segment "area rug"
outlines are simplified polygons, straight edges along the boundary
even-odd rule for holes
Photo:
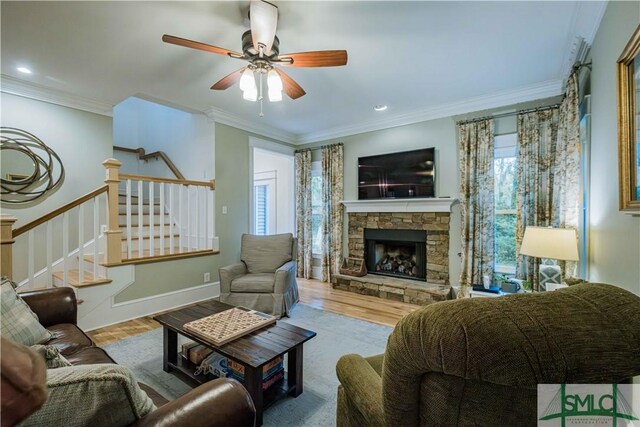
[[[365,356],[383,353],[392,328],[324,311],[299,303],[293,310],[290,318],[286,318],[282,321],[317,332],[317,336],[304,344],[304,392],[296,398],[289,397],[281,400],[266,410],[263,425],[283,427],[312,426],[335,426],[336,402],[336,391],[339,383],[335,373],[336,362],[344,354],[355,353]],[[190,387],[172,374],[165,373],[162,369],[162,328],[154,330],[107,345],[105,349],[119,364],[129,367],[140,381],[149,385],[170,400],[174,399],[189,391]]]

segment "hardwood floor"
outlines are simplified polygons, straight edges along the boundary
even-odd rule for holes
[[[404,316],[419,308],[421,306],[387,300],[371,296],[366,296],[339,290],[333,290],[330,284],[314,280],[298,279],[300,302],[321,309],[335,313],[387,326],[394,326]],[[100,346],[106,345],[119,340],[158,328],[160,324],[154,321],[151,315],[88,332],[89,336]]]
[[[313,280],[298,279],[300,301],[313,307],[339,314],[379,324],[390,326],[395,326],[400,319],[421,306],[392,301],[371,296],[359,295],[354,293],[332,289],[331,284]]]

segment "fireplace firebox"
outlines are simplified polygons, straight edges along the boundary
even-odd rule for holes
[[[426,281],[426,240],[427,232],[423,230],[402,230],[372,229],[364,228],[365,258],[368,273]]]

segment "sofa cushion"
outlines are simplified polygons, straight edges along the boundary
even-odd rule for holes
[[[85,347],[76,352],[71,354],[66,357],[69,362],[74,365],[84,365],[97,364],[116,363],[104,350],[98,347]]]
[[[93,346],[92,340],[79,328],[73,324],[57,324],[49,327],[49,329],[53,334],[53,338],[45,343],[48,345],[52,345],[58,348],[63,355],[66,356],[70,355],[84,348]]]
[[[138,385],[147,395],[151,399],[153,403],[156,407],[160,407],[168,403],[169,401],[155,390],[149,386],[143,383],[138,383]]]
[[[248,274],[232,280],[230,290],[235,293],[272,293],[274,289],[275,277],[275,273],[259,273],[257,274]]]
[[[266,236],[261,236],[246,234],[242,234],[241,251],[241,259],[246,265],[249,273],[273,273],[286,262],[292,260],[292,245],[293,237],[291,233]]]
[[[48,370],[47,375],[48,400],[40,409],[27,418],[21,426],[63,425],[71,427],[92,426],[122,426],[129,425],[148,414],[155,407],[149,397],[141,390],[129,369],[113,364],[74,366]]]
[[[52,334],[40,324],[37,316],[21,298],[17,295],[11,282],[3,277],[0,286],[0,327],[2,331],[2,335],[6,338],[22,345],[29,346],[45,342],[52,338]]]

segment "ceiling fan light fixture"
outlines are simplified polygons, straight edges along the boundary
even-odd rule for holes
[[[270,103],[271,102],[277,102],[282,101],[282,91],[280,90],[274,90],[270,88],[269,89],[268,94]]]
[[[242,74],[239,84],[239,88],[244,92],[249,91],[256,92],[257,94],[257,89],[254,74],[252,70],[247,67]]]
[[[243,91],[243,99],[254,102],[256,102],[258,97],[258,93],[257,88],[254,87]]]
[[[283,88],[283,84],[281,79],[277,72],[273,69],[271,69],[270,71],[269,69],[267,76],[267,80],[269,91],[269,92],[274,91],[282,92]]]

